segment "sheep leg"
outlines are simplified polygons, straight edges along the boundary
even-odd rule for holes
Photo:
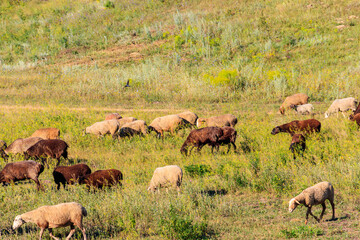
[[[322,205],[323,209],[321,213],[319,218],[319,222],[320,222],[323,216],[326,209],[326,207],[325,203],[320,204]]]
[[[71,230],[67,237],[66,236],[66,240],[69,240],[71,237],[75,232],[75,228],[73,224],[70,225]]]
[[[344,118],[346,118],[345,114],[343,113],[345,112],[341,112]]]
[[[311,207],[309,207],[307,211],[306,218],[306,222],[307,224],[308,216],[309,214],[315,218],[317,222],[318,221],[319,223],[319,219],[314,215],[313,214],[311,210]]]
[[[332,219],[335,219],[335,207],[333,201],[330,201],[330,203],[332,207],[332,213],[333,211]]]
[[[237,150],[235,143],[233,142],[230,143],[232,144],[234,148],[234,152],[236,152],[236,148]]]
[[[43,228],[41,228],[39,236],[39,240],[43,239],[42,238],[43,233],[45,229]]]
[[[60,239],[54,236],[52,232],[52,230],[53,229],[49,228],[49,233],[50,237],[51,237],[56,240],[60,240]]]
[[[41,187],[40,183],[38,179],[39,178],[33,178],[35,179],[31,179],[37,184],[37,190],[39,191]]]

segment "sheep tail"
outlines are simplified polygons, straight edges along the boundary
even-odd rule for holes
[[[40,175],[44,170],[44,166],[41,164],[38,165],[38,171]]]
[[[82,214],[85,218],[87,215],[87,210],[83,207],[81,207]]]

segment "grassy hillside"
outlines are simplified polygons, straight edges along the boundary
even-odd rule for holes
[[[32,103],[43,105],[45,98],[47,103],[63,103],[71,105],[150,105],[154,103],[173,104],[173,100],[181,106],[196,102],[200,104],[238,101],[265,102],[279,102],[287,94],[300,91],[308,94],[314,102],[352,95],[357,97],[359,73],[358,68],[360,5],[355,1],[333,1],[311,3],[304,1],[291,2],[277,1],[118,1],[94,1],[86,0],[70,2],[63,0],[39,1],[41,0],[25,1],[5,0],[0,4],[0,58],[1,62],[0,95],[3,103]],[[129,78],[133,87],[125,90],[121,89]]]
[[[25,182],[0,188],[0,239],[35,239],[39,231],[35,225],[29,224],[17,231],[11,230],[12,221],[16,215],[43,205],[77,201],[85,206],[89,214],[84,220],[89,239],[258,239],[310,238],[355,239],[359,237],[359,187],[360,177],[359,130],[356,124],[340,116],[324,119],[323,114],[333,99],[352,96],[359,99],[360,83],[359,59],[360,5],[357,1],[299,1],[165,0],[120,0],[104,1],[78,0],[2,0],[0,4],[0,119],[1,125],[0,138],[9,144],[16,139],[28,136],[40,127],[58,127],[61,131],[61,138],[70,144],[68,165],[85,161],[93,170],[112,168],[120,169],[124,175],[123,186],[93,193],[80,186],[71,186],[66,190],[56,191],[51,175],[54,164],[39,177],[46,191],[38,193],[33,182]],[[164,140],[158,140],[154,134],[144,137],[114,141],[109,137],[82,136],[82,130],[94,122],[103,120],[107,113],[116,112],[150,122],[157,117],[181,112],[187,108],[202,117],[231,113],[238,117],[239,122],[236,126],[238,152],[225,153],[226,147],[222,147],[219,153],[212,155],[208,147],[203,148],[202,153],[184,157],[178,152],[190,129],[182,130],[174,136],[167,135]],[[275,113],[285,97],[296,92],[303,92],[309,95],[315,107],[315,118],[322,122],[322,132],[306,139],[308,148],[303,158],[293,159],[289,150],[290,138],[287,134],[270,135],[273,127],[292,120],[310,118],[289,113],[284,117]],[[308,225],[304,225],[306,209],[300,206],[293,214],[288,213],[288,201],[304,189],[321,181],[330,181],[334,185],[337,221],[325,221],[319,224],[311,218]],[[178,164],[185,171],[181,195],[172,191],[149,194],[146,190],[155,167]],[[54,229],[55,236],[64,238],[69,229]],[[330,219],[330,205],[328,204],[324,219]],[[315,206],[312,211],[319,216],[321,207]],[[131,88],[122,88],[129,79]],[[9,161],[19,161],[22,157],[12,157]],[[81,233],[77,230],[75,239],[81,239]],[[0,170],[7,163],[0,159]]]

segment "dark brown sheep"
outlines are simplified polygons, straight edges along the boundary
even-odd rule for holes
[[[357,114],[351,114],[349,117],[350,120],[352,121],[356,121],[357,125],[360,126],[360,113],[355,113]]]
[[[60,162],[60,158],[63,157],[64,159],[68,159],[68,155],[67,148],[68,150],[68,145],[65,141],[57,139],[51,139],[47,140],[42,140],[37,143],[28,149],[24,154],[26,159],[28,159],[32,157],[36,159],[41,159],[43,164],[44,164],[45,161],[48,167],[48,164],[46,160],[46,158],[50,157],[51,158],[57,159],[58,161],[56,166],[58,166]]]
[[[314,119],[307,119],[309,120],[305,120],[301,121],[297,120],[278,126],[277,126],[272,130],[271,134],[275,135],[281,132],[286,132],[291,134],[292,135],[298,132],[305,133],[303,134],[308,134],[314,132],[320,132],[321,126],[321,124],[318,120]]]
[[[57,185],[57,189],[59,190],[60,188],[60,184],[63,184],[64,189],[66,184],[66,183],[71,185],[78,181],[80,177],[84,176],[88,174],[91,174],[91,170],[88,165],[84,164],[75,164],[77,165],[69,166],[59,166],[54,169],[53,173],[54,181]]]
[[[223,132],[221,137],[218,140],[219,144],[222,145],[228,145],[228,149],[227,153],[230,151],[231,145],[232,144],[234,148],[234,151],[236,151],[236,147],[235,143],[237,135],[237,131],[234,128],[230,127],[221,127],[222,131]],[[219,148],[219,146],[217,146],[217,151]]]
[[[121,172],[121,171],[114,169],[109,169],[105,170],[99,170],[92,173],[79,178],[79,183],[82,184],[86,184],[86,185],[89,189],[90,187],[102,189],[104,187],[114,185],[121,184],[120,180],[123,180],[123,176]]]
[[[305,137],[301,134],[294,134],[292,137],[292,139],[289,150],[293,153],[294,161],[296,158],[296,154],[301,154],[302,157],[304,152],[306,148],[306,141]]]
[[[30,179],[34,181],[37,185],[37,189],[40,190],[41,186],[39,181],[38,179],[39,175],[43,172],[44,168],[41,164],[31,160],[29,161],[25,161],[10,163],[6,164],[2,171],[0,173],[0,183],[2,182],[4,186],[7,183],[14,182],[22,180]]]
[[[196,129],[191,131],[188,136],[181,148],[180,152],[186,155],[187,155],[188,151],[187,151],[189,146],[191,145],[192,147],[189,152],[190,155],[192,149],[196,146],[199,153],[203,146],[208,145],[212,147],[211,151],[213,152],[214,147],[218,147],[220,145],[219,140],[222,135],[223,135],[223,131],[221,128],[217,127],[204,127],[206,128]]]

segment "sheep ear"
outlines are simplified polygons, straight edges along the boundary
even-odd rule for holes
[[[295,199],[295,204],[296,202],[299,206],[300,204],[300,202]]]

